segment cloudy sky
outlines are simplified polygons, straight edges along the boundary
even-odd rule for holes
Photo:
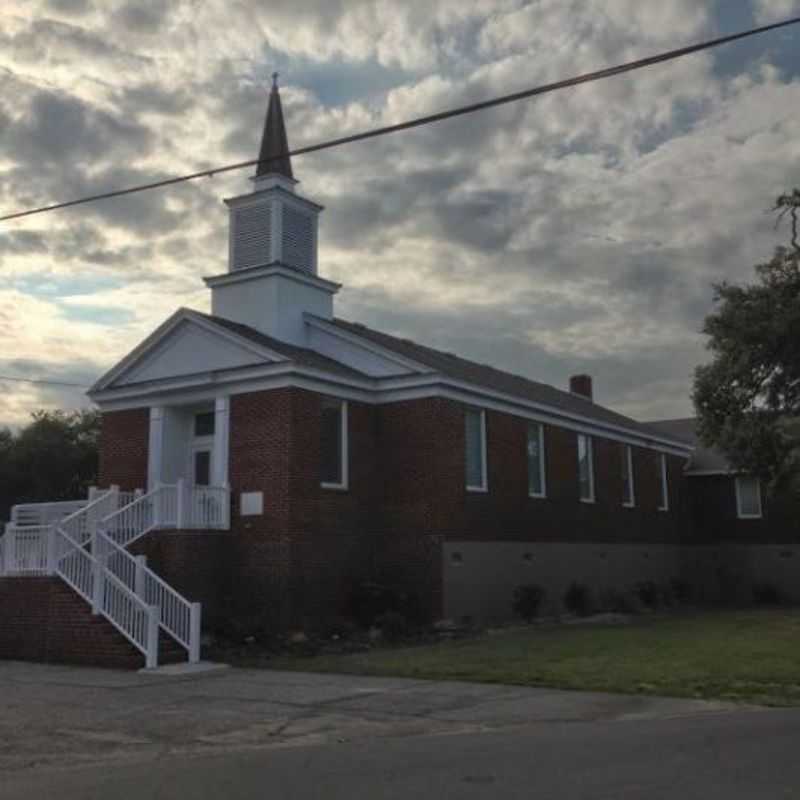
[[[301,192],[326,206],[321,230],[320,273],[343,283],[337,314],[561,386],[578,370],[594,374],[598,401],[643,419],[687,414],[692,368],[706,357],[700,326],[712,303],[712,282],[749,279],[752,267],[785,237],[767,211],[778,193],[800,184],[800,29],[792,29],[624,77],[294,161]],[[271,71],[279,69],[291,146],[298,146],[505,93],[800,13],[800,0],[404,0],[155,0],[1,0],[0,5],[0,210],[7,212],[256,156]],[[226,270],[227,216],[221,199],[247,190],[246,173],[0,224],[0,373],[90,383],[181,304],[206,310],[210,300],[200,278]],[[85,406],[81,392],[0,382],[0,424],[20,425],[33,408]]]

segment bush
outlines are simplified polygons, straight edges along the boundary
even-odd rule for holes
[[[340,617],[335,617],[326,621],[321,625],[320,632],[321,636],[326,639],[339,639],[346,640],[351,638],[357,634],[358,630],[356,623],[348,619]]]
[[[691,586],[687,581],[673,577],[669,584],[675,601],[679,604],[684,604],[689,602],[692,597],[692,590]]]
[[[658,607],[660,602],[659,591],[657,585],[652,581],[645,581],[635,584],[635,590],[641,603],[647,608],[654,609]]]
[[[632,591],[623,591],[615,589],[609,589],[603,596],[599,606],[604,610],[615,613],[626,614],[636,614],[641,612],[641,603],[639,599],[638,594]]]
[[[390,586],[374,582],[366,582],[355,583],[350,593],[350,605],[351,615],[361,628],[366,629],[378,624],[379,618],[389,612],[397,612],[416,625],[421,624],[425,621],[425,613],[417,595],[399,591]]]
[[[540,607],[545,597],[546,593],[542,587],[536,584],[519,585],[514,591],[513,612],[529,623],[538,615]]]
[[[563,600],[566,609],[577,616],[588,616],[592,611],[593,605],[590,590],[584,583],[573,582],[566,591]]]
[[[756,604],[774,606],[780,605],[784,602],[784,598],[781,592],[775,585],[766,582],[753,585],[752,589],[753,599]]]
[[[376,624],[386,641],[391,642],[398,642],[408,637],[411,631],[411,627],[406,616],[399,612],[395,611],[388,611],[376,619]]]

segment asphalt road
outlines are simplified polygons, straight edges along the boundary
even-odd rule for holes
[[[418,736],[287,747],[207,758],[160,759],[153,762],[64,771],[28,772],[0,778],[0,796],[5,800],[23,798],[149,800],[153,798],[219,799],[274,798],[281,800],[393,799],[554,798],[561,800],[623,800],[629,798],[697,800],[758,798],[764,800],[800,797],[800,711],[767,711],[723,713],[689,718],[599,722],[544,723],[501,732]]]
[[[0,662],[0,800],[98,798],[149,800],[153,798],[278,798],[358,798],[437,798],[599,798],[762,799],[800,798],[800,710],[769,710],[687,700],[485,685],[232,669],[209,673],[136,673]]]

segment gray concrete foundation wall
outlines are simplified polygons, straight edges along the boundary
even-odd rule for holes
[[[712,546],[640,545],[594,543],[494,542],[454,542],[443,544],[443,571],[444,617],[454,619],[468,617],[480,622],[498,622],[512,619],[513,591],[521,584],[539,584],[547,593],[542,613],[561,612],[564,593],[573,581],[588,585],[596,601],[611,589],[623,591],[644,580],[666,585],[674,579],[687,581],[696,600],[713,603],[722,601],[744,603],[752,602],[754,585],[768,584],[774,587],[789,601],[800,604],[800,546],[727,544]]]

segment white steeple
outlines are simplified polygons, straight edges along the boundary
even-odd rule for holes
[[[323,207],[295,193],[296,181],[293,174],[276,73],[273,82],[262,138],[253,192],[226,200],[229,210],[229,273],[204,279],[212,291],[212,314],[251,326],[271,336],[300,345],[306,345],[303,314],[307,312],[330,319],[333,314],[332,299],[339,285],[318,277],[317,248],[318,216]]]

